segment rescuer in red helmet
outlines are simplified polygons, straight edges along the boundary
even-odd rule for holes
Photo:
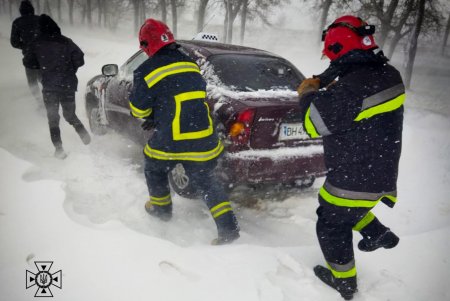
[[[403,116],[403,103],[405,99],[405,89],[399,72],[387,63],[388,59],[380,52],[376,52],[377,46],[373,37],[375,28],[357,17],[351,16],[344,16],[335,20],[323,33],[322,38],[324,42],[323,54],[331,60],[330,67],[320,75],[304,80],[298,89],[305,130],[312,138],[323,137],[325,163],[328,170],[326,180],[319,193],[318,219],[316,229],[319,242],[328,267],[318,265],[314,269],[315,274],[324,282],[338,291],[344,299],[350,300],[357,289],[356,270],[352,240],[352,230],[360,233],[362,237],[358,244],[359,249],[366,252],[373,251],[381,247],[387,249],[395,247],[400,239],[376,218],[371,209],[380,201],[392,208],[396,202],[397,190],[396,186],[401,148]]]
[[[206,83],[201,75],[198,65],[189,57],[180,51],[172,33],[165,23],[149,18],[142,26],[139,33],[140,48],[150,57],[135,70],[130,104],[131,114],[135,117],[147,120],[142,124],[144,129],[155,129],[144,149],[145,157],[145,175],[150,197],[145,206],[146,211],[151,215],[167,222],[172,216],[172,201],[169,187],[168,174],[172,169],[183,170],[185,178],[189,180],[189,184],[201,191],[204,199],[217,226],[218,236],[212,244],[227,244],[239,238],[238,224],[227,195],[213,173],[215,167],[224,147],[217,135],[206,101]]]

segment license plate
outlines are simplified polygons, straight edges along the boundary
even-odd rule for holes
[[[306,139],[309,137],[304,130],[303,125],[302,123],[282,123],[280,127],[279,140],[282,141],[287,140],[302,139]]]

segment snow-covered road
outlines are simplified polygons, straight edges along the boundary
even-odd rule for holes
[[[209,246],[209,242],[215,235],[214,225],[204,205],[199,201],[174,197],[174,220],[167,224],[150,219],[142,209],[147,195],[141,168],[141,146],[113,133],[93,139],[92,145],[84,146],[72,128],[62,120],[62,139],[69,156],[64,162],[54,158],[44,111],[29,94],[19,52],[9,46],[7,21],[2,20],[0,44],[0,168],[0,300],[32,300],[35,292],[25,288],[25,270],[35,271],[33,260],[54,260],[54,269],[63,271],[63,290],[52,287],[52,293],[60,300],[191,300],[238,300],[247,301],[342,300],[337,293],[327,288],[313,276],[312,267],[323,261],[315,236],[315,220],[316,196],[320,180],[311,189],[294,194],[283,202],[263,201],[250,208],[236,205],[243,236],[236,244],[220,247]],[[399,181],[399,202],[393,211],[380,204],[374,212],[402,238],[399,246],[391,251],[381,250],[369,254],[356,252],[360,288],[354,300],[425,300],[434,301],[449,300],[450,263],[448,257],[450,246],[450,117],[406,105],[403,152]],[[77,95],[78,115],[86,125],[83,104],[83,95],[85,82],[100,70],[101,64],[123,60],[135,49],[134,40],[116,42],[110,37],[100,42],[91,34],[76,34],[72,28],[72,37],[86,52],[86,66],[79,71],[80,89]]]

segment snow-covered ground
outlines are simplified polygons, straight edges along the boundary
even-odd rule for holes
[[[251,208],[235,204],[243,235],[234,245],[215,247],[208,244],[216,235],[213,222],[202,202],[174,197],[174,219],[168,224],[151,219],[142,209],[147,197],[141,163],[142,147],[114,133],[94,138],[92,144],[84,147],[72,127],[61,120],[63,143],[70,156],[64,161],[54,159],[44,110],[31,96],[27,88],[20,52],[9,46],[10,21],[1,16],[0,24],[0,300],[34,300],[35,287],[25,290],[25,270],[36,272],[34,261],[54,261],[52,272],[62,269],[62,289],[51,287],[56,300],[202,300],[252,301],[343,300],[336,292],[326,287],[313,276],[312,267],[324,262],[315,235],[315,221],[316,195],[323,178],[310,189],[294,193],[283,202],[261,201]],[[422,55],[419,60],[419,70],[406,104],[403,153],[399,179],[399,202],[392,211],[381,204],[374,210],[380,219],[401,237],[400,246],[388,251],[383,249],[369,254],[356,251],[359,285],[355,300],[423,300],[434,301],[450,300],[449,282],[450,274],[449,252],[450,248],[450,132],[449,103],[450,61]],[[82,28],[63,28],[63,33],[72,38],[85,52],[86,66],[79,69],[78,116],[87,124],[83,106],[84,86],[88,79],[99,72],[103,64],[123,61],[138,47],[135,38]],[[257,34],[249,36],[247,44],[279,53],[292,61],[308,76],[323,69],[327,65],[300,35],[294,38],[296,32],[284,32],[283,38],[270,31],[271,39],[256,39]]]

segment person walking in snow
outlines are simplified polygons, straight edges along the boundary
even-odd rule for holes
[[[405,99],[405,89],[399,72],[387,63],[388,59],[381,52],[376,52],[377,46],[373,37],[375,27],[354,16],[344,16],[335,20],[323,33],[324,48],[322,53],[332,61],[329,68],[320,75],[304,80],[298,89],[305,130],[313,138],[323,136],[325,162],[328,170],[326,180],[319,193],[318,219],[316,229],[320,246],[328,267],[318,265],[314,269],[315,274],[324,282],[338,291],[344,299],[350,300],[357,289],[356,270],[352,240],[352,230],[360,232],[362,239],[358,244],[360,251],[370,252],[382,247],[387,249],[395,247],[399,241],[398,236],[380,222],[370,210],[381,201],[392,208],[396,202],[397,191],[396,186],[401,148],[403,116],[403,103]]]
[[[40,71],[37,66],[32,63],[34,62],[27,61],[27,54],[29,47],[28,47],[31,42],[36,39],[39,33],[38,24],[39,16],[34,15],[34,8],[31,2],[27,0],[21,2],[19,9],[21,16],[13,21],[12,26],[10,40],[12,47],[19,49],[21,49],[24,57],[23,61],[28,85],[32,94],[39,103],[42,103],[42,96],[39,85],[40,79]]]
[[[78,46],[70,39],[62,35],[59,26],[48,16],[44,14],[39,17],[39,28],[40,32],[39,37],[30,44],[26,59],[36,66],[40,68],[42,76],[43,94],[49,125],[51,140],[55,147],[55,157],[63,159],[67,156],[63,149],[59,125],[59,108],[61,104],[64,119],[74,127],[84,144],[89,144],[91,140],[90,135],[76,115],[75,93],[77,90],[78,81],[76,74],[78,68],[84,65],[84,54]]]
[[[218,137],[206,101],[206,84],[196,63],[181,51],[167,25],[154,19],[147,19],[140,29],[139,36],[140,47],[150,57],[134,71],[133,89],[130,98],[131,113],[134,117],[146,119],[142,128],[154,127],[154,132],[144,149],[145,157],[145,175],[150,196],[150,200],[146,202],[145,209],[151,215],[168,222],[172,216],[172,203],[167,173],[179,164],[182,165],[191,183],[203,193],[204,199],[217,226],[218,236],[212,244],[227,244],[239,238],[239,228],[228,197],[214,175],[214,171],[219,155],[223,152],[224,146]]]

